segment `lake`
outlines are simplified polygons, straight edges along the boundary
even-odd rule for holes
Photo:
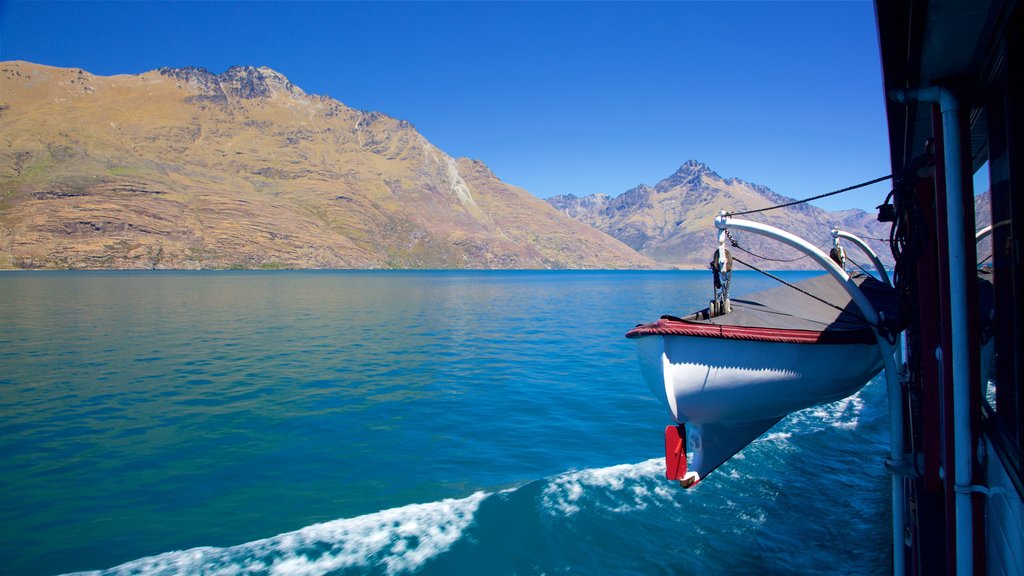
[[[878,377],[850,399],[792,414],[693,489],[685,491],[663,476],[663,429],[671,420],[642,382],[628,329],[666,313],[679,315],[706,306],[711,294],[711,272],[372,272],[0,272],[0,554],[5,573],[32,575],[96,570],[103,574],[516,574],[881,573],[889,571],[889,478],[881,465],[889,450],[885,383]],[[733,296],[774,286],[773,280],[742,270],[732,278]],[[798,281],[812,273],[787,272],[784,278]]]

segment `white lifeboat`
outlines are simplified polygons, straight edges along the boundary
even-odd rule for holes
[[[666,428],[667,478],[680,481],[684,487],[691,487],[790,412],[845,398],[860,389],[883,368],[883,359],[873,329],[845,289],[827,274],[789,286],[783,286],[741,299],[731,299],[731,312],[715,317],[708,308],[683,318],[664,316],[654,323],[639,325],[625,336],[636,340],[642,375],[655,396],[660,399],[678,425]],[[896,318],[897,298],[892,288],[871,276],[854,274],[849,277],[884,317]],[[685,450],[694,454],[688,465]]]

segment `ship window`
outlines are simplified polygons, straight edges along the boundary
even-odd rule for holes
[[[975,172],[973,176],[974,195],[975,231],[979,233],[992,225],[991,210],[991,194],[989,182],[989,163],[987,159]],[[976,260],[979,268],[992,268],[992,240],[990,235],[986,234],[975,243],[976,253]],[[982,373],[989,375],[981,382],[982,390],[982,400],[988,403],[993,410],[996,405],[996,384],[994,372],[991,365],[983,367]],[[986,322],[987,318],[980,321]]]
[[[1024,483],[1024,365],[1019,359],[1024,357],[1024,230],[1024,140],[1022,110],[1012,103],[1022,101],[1021,84],[1009,80],[1023,75],[1024,36],[1010,33],[1006,45],[1008,54],[994,80],[987,88],[984,100],[984,127],[971,136],[982,136],[987,160],[975,174],[976,198],[975,204],[976,224],[993,225],[988,242],[977,242],[977,261],[991,266],[994,289],[994,313],[992,330],[995,353],[988,381],[982,382],[981,398],[986,414],[986,429],[1001,459],[1020,490]],[[985,198],[985,191],[978,188],[989,188],[989,196]]]

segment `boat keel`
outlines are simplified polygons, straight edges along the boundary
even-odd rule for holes
[[[683,488],[690,488],[778,422],[781,417],[740,424],[724,424],[718,423],[692,424],[689,436],[685,425],[667,426],[665,430],[666,476],[668,480],[677,480]],[[692,462],[688,466],[687,457],[687,450],[692,451]]]

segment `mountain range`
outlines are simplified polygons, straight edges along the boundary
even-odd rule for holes
[[[379,113],[355,110],[330,97],[309,95],[273,69],[237,66],[217,75],[201,68],[166,68],[133,75],[97,76],[80,69],[55,68],[24,62],[2,62],[0,74],[0,268],[175,269],[224,268],[648,268],[660,265],[597,229],[567,217],[529,192],[502,182],[480,161],[452,158],[425,139],[411,123]]]
[[[0,77],[0,268],[116,269],[289,268],[704,268],[717,244],[713,220],[721,209],[733,212],[759,209],[793,201],[765,187],[736,178],[723,178],[705,164],[692,159],[654,186],[642,184],[618,195],[556,196],[544,201],[501,180],[479,160],[450,157],[423,137],[411,123],[377,112],[356,110],[328,97],[307,94],[281,74],[266,67],[235,66],[218,75],[201,68],[164,68],[139,74],[103,77],[78,69],[57,68],[24,62],[1,62]],[[886,242],[889,226],[863,210],[828,211],[804,203],[742,217],[787,229],[828,251],[832,226],[864,237],[887,265],[892,263]],[[740,258],[773,269],[813,267],[807,259],[776,242],[752,234],[734,233]],[[852,249],[849,254],[863,264],[865,259]]]
[[[548,202],[565,215],[604,231],[665,266],[687,268],[706,268],[717,245],[717,231],[712,223],[721,210],[736,212],[766,208],[794,201],[763,186],[734,178],[723,178],[703,163],[691,159],[681,165],[676,172],[652,186],[641,184],[615,197],[599,194],[585,196],[565,195],[550,197]],[[833,226],[861,237],[879,256],[883,263],[891,265],[893,260],[887,242],[890,224],[878,222],[875,214],[858,209],[830,212],[806,203],[738,217],[776,226],[809,240],[828,253],[832,243],[830,232]],[[782,269],[808,268],[814,266],[798,252],[775,241],[751,233],[735,232],[733,237],[746,252],[729,246],[734,255],[761,268]],[[855,249],[846,251],[849,256],[866,267],[869,261]]]

